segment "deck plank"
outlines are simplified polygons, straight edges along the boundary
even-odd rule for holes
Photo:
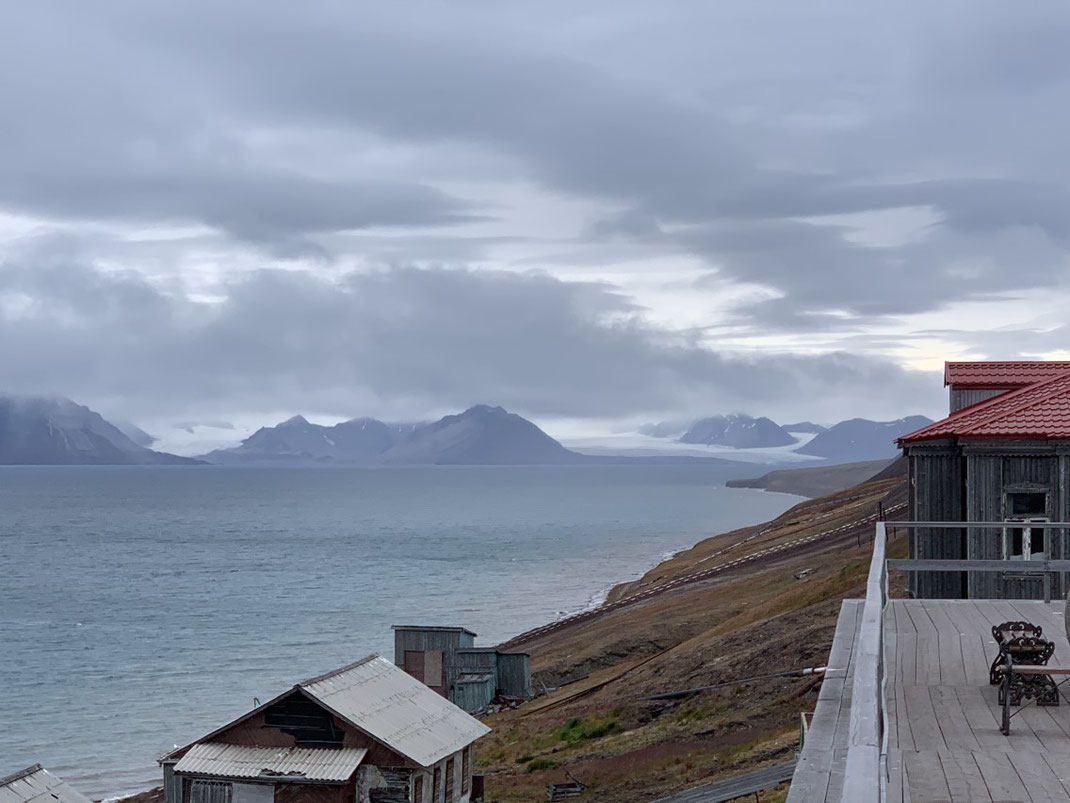
[[[929,692],[935,716],[945,743],[950,750],[971,752],[980,749],[980,744],[973,732],[963,710],[954,686],[930,687]]]
[[[987,753],[983,755],[974,754],[974,759],[983,778],[991,799],[997,801],[1030,803],[1031,797],[1029,793],[1011,762],[1006,753]]]
[[[888,752],[887,763],[888,778],[887,783],[887,802],[892,803],[902,803],[905,784],[903,780],[902,761],[902,753],[899,749],[890,748]]]
[[[964,716],[979,747],[979,751],[994,750],[1008,750],[1008,740],[1000,731],[1000,721],[994,710],[992,702],[984,698],[987,694],[994,699],[996,692],[995,688],[961,687],[955,690]]]
[[[974,759],[972,753],[942,753],[938,754],[949,791],[951,800],[956,803],[960,801],[972,803],[976,801],[980,803],[992,800],[986,784]]]
[[[1008,754],[1010,761],[1026,784],[1031,798],[1036,803],[1052,803],[1056,801],[1065,801],[1068,796],[1066,788],[1044,758],[1042,754],[1029,751],[1015,751]]]
[[[929,686],[906,686],[904,690],[906,709],[911,731],[918,751],[932,751],[948,749],[935,713],[930,695]]]
[[[935,752],[923,751],[904,754],[903,758],[907,781],[913,799],[936,803],[952,800],[950,791],[939,756]]]

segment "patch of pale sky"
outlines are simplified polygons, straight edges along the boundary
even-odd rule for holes
[[[927,237],[931,227],[941,222],[942,216],[930,207],[902,207],[894,209],[807,218],[800,218],[805,222],[842,226],[848,230],[843,233],[844,238],[860,245],[880,248],[901,246],[923,241]]]

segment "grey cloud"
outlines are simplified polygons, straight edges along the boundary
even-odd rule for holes
[[[959,0],[908,9],[864,9],[845,0],[814,10],[785,2],[645,4],[547,2],[537,8],[470,2],[428,2],[409,15],[396,5],[260,2],[158,4],[104,0],[93,4],[48,2],[19,4],[0,31],[0,92],[9,124],[0,129],[0,209],[57,221],[113,220],[131,224],[196,223],[265,247],[275,256],[438,262],[531,263],[546,251],[496,248],[520,244],[525,233],[496,193],[519,186],[539,202],[565,196],[590,210],[578,240],[578,268],[659,254],[703,259],[715,281],[763,285],[779,298],[741,305],[726,323],[756,330],[849,332],[887,324],[898,316],[1037,287],[1066,288],[1070,190],[1064,155],[1070,120],[1064,109],[1070,74],[1059,48],[1070,21],[1066,4],[1044,1],[1025,7]],[[920,239],[896,245],[859,243],[843,225],[817,225],[813,218],[918,207],[932,210],[937,220]],[[383,226],[438,229],[391,242],[360,230]],[[478,220],[500,224],[490,236],[457,228]]]
[[[879,414],[917,405],[938,383],[885,362],[843,354],[809,357],[772,353],[741,358],[715,353],[679,335],[640,324],[630,302],[605,285],[561,282],[546,275],[403,268],[324,279],[300,272],[261,271],[231,283],[226,301],[212,306],[161,293],[136,276],[107,274],[59,258],[50,264],[0,268],[0,333],[7,355],[0,367],[0,385],[9,391],[67,393],[134,416],[197,416],[290,409],[342,415],[416,415],[488,400],[532,415],[610,418],[653,411],[739,409],[856,413],[861,405]]]

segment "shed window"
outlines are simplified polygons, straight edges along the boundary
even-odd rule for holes
[[[415,776],[413,787],[413,799],[414,803],[422,803],[424,795],[424,778],[422,774]]]
[[[468,793],[470,788],[471,767],[470,766],[470,747],[465,747],[462,752],[462,770],[461,768],[462,795]]]
[[[455,799],[454,774],[455,759],[451,758],[446,761],[445,784],[445,795],[444,797],[445,803],[454,803]]]
[[[189,803],[232,803],[232,784],[227,782],[210,781],[195,779],[191,781]]]
[[[437,764],[434,768],[433,777],[433,783],[432,800],[438,802],[441,798],[440,792],[441,788],[441,764]]]

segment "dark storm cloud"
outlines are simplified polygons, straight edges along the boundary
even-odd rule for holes
[[[841,354],[807,357],[772,353],[749,359],[726,359],[677,335],[638,323],[632,303],[604,285],[562,282],[545,275],[405,268],[322,279],[303,272],[261,271],[231,283],[224,303],[196,303],[162,293],[134,274],[108,274],[59,258],[30,267],[0,267],[0,337],[5,345],[0,387],[28,393],[61,390],[89,400],[163,416],[189,410],[207,414],[222,407],[256,412],[298,408],[340,415],[419,411],[489,401],[539,416],[614,417],[643,411],[733,409],[743,405],[768,407],[805,396],[815,408],[837,409],[837,397],[862,386],[887,393],[887,409],[917,398],[934,382],[881,361]]]

